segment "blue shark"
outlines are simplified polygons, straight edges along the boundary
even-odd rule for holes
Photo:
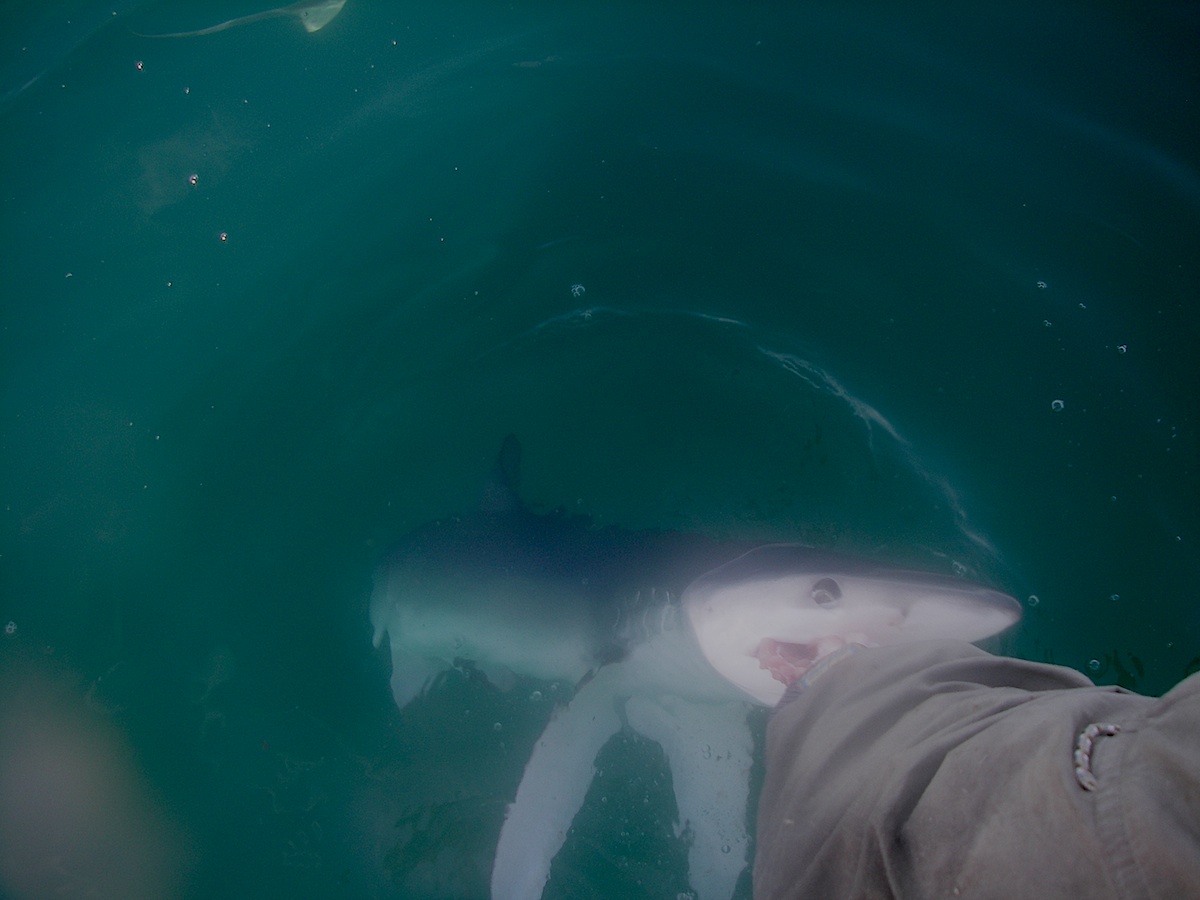
[[[697,900],[727,900],[747,867],[751,838],[746,824],[754,744],[748,716],[754,707],[775,705],[790,682],[830,652],[849,643],[875,646],[930,637],[981,640],[1018,621],[1022,608],[1012,597],[978,584],[936,574],[912,572],[794,544],[753,545],[673,532],[596,528],[585,517],[533,514],[517,500],[520,447],[510,435],[502,450],[481,511],[419,528],[386,558],[376,572],[370,610],[376,647],[390,640],[392,697],[402,710],[458,660],[469,660],[497,687],[511,686],[517,676],[577,685],[570,700],[556,709],[534,747],[500,832],[491,877],[494,900],[538,900],[595,774],[594,758],[623,726],[662,745],[670,769],[678,812],[677,835],[688,838],[689,880]]]

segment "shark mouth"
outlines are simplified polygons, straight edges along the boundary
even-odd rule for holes
[[[866,646],[877,646],[862,635],[853,635],[850,640],[834,635],[829,635],[813,641],[802,643],[789,643],[770,638],[762,639],[754,655],[759,661],[760,668],[769,671],[774,679],[786,685],[790,685],[803,676],[822,659],[851,643]]]

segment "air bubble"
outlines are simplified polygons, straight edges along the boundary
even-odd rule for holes
[[[1031,607],[1036,607],[1040,603],[1040,599],[1037,595],[1031,594],[1027,600],[1027,605]]]
[[[493,732],[500,732],[502,729],[502,724],[499,722],[495,722],[493,725]]]
[[[1089,661],[1087,665],[1089,670],[1094,673],[1099,671],[1102,665],[1099,659],[1094,658]]]
[[[1117,602],[1120,600],[1120,596],[1117,592],[1110,595],[1110,600],[1113,602]]]
[[[1065,404],[1063,400],[1059,399],[1052,400],[1051,407],[1052,411],[1057,412],[1061,412],[1065,408]]]
[[[17,628],[15,621],[9,620],[4,627],[4,632],[6,636],[11,637],[16,634]]]

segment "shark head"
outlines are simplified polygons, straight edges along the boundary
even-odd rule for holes
[[[847,644],[878,646],[928,639],[982,640],[1018,622],[1022,609],[1014,597],[975,583],[943,575],[899,569],[794,544],[761,546],[696,579],[683,594],[682,605],[700,650],[718,673],[757,702],[772,706],[778,703],[787,687],[823,657]]]

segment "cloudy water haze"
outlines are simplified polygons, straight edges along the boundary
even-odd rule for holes
[[[270,10],[269,3],[5,3],[0,120],[0,625],[0,892],[19,899],[92,886],[106,896],[485,898],[500,827],[532,750],[566,685],[520,679],[505,692],[464,664],[401,714],[389,691],[390,656],[371,645],[371,572],[390,546],[427,522],[478,510],[506,434],[520,438],[520,501],[534,512],[589,516],[595,526],[689,532],[727,541],[797,541],[981,580],[1022,599],[1025,620],[991,649],[1074,667],[1100,682],[1158,695],[1200,665],[1200,355],[1200,13],[1194,3],[1069,4],[379,2],[351,0],[314,31],[295,10],[194,37],[162,38]],[[597,758],[598,776],[547,882],[545,898],[672,897],[693,891],[668,768],[657,745],[626,729]]]

